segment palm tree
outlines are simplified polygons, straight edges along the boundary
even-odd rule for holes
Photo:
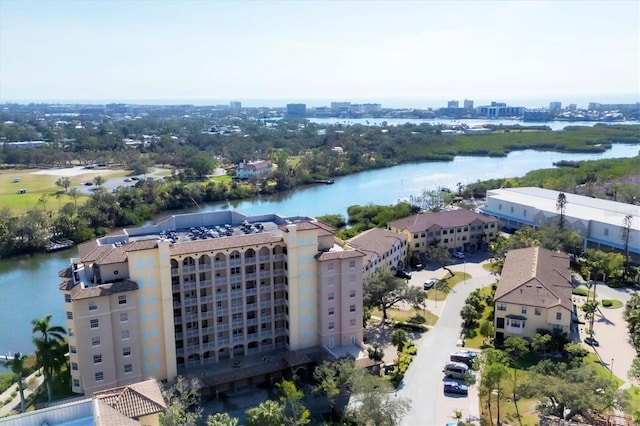
[[[24,362],[27,356],[22,354],[18,352],[14,354],[14,359],[9,359],[4,362],[4,366],[11,369],[12,373],[16,376],[21,402],[21,413],[25,413],[25,407],[24,386],[23,377],[25,373]]]
[[[66,361],[65,355],[66,351],[66,345],[64,341],[65,329],[60,326],[51,325],[51,320],[52,316],[50,314],[41,319],[36,319],[32,320],[33,330],[33,342],[36,348],[36,358],[38,368],[42,368],[43,375],[47,390],[48,401],[51,402],[52,398],[52,383],[53,375],[58,373]]]

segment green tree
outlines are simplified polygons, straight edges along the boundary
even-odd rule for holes
[[[546,360],[546,355],[549,348],[552,342],[553,338],[550,334],[546,334],[536,333],[536,334],[532,342],[532,345],[535,350],[543,352],[543,356]]]
[[[578,343],[569,342],[564,345],[564,351],[569,354],[572,359],[576,360],[577,363],[581,363],[583,359],[587,356],[589,352],[582,344]]]
[[[194,156],[189,160],[188,167],[194,170],[199,179],[201,179],[206,175],[210,174],[214,170],[216,163],[214,159],[209,155],[203,154],[199,154]]]
[[[106,180],[105,179],[103,176],[97,175],[99,176],[95,176],[93,179],[94,184],[99,188],[101,188],[104,184]]]
[[[71,179],[68,177],[62,177],[55,181],[56,186],[62,187],[66,193],[71,183]]]
[[[561,231],[564,230],[565,222],[565,212],[567,203],[567,199],[565,194],[561,191],[558,195],[556,204],[556,208],[559,212],[560,213],[559,222],[559,227]]]
[[[162,393],[166,404],[166,409],[161,418],[161,424],[165,426],[195,426],[200,420],[202,416],[202,409],[200,406],[200,396],[194,383],[183,376],[178,376],[175,384]]]
[[[237,426],[240,421],[236,418],[232,418],[226,413],[215,413],[215,414],[208,416],[206,422],[206,426]]]
[[[382,348],[378,343],[374,343],[373,345],[367,348],[368,355],[369,359],[371,359],[375,361],[382,361],[382,360],[384,356],[384,352]]]
[[[443,268],[449,273],[451,277],[455,276],[452,270],[447,266],[451,261],[451,256],[448,250],[445,246],[433,245],[426,248],[426,256],[429,261],[433,262],[439,265]]]
[[[10,358],[4,362],[4,366],[10,369],[14,376],[14,378],[17,382],[19,392],[20,396],[21,406],[21,413],[25,412],[24,382],[24,376],[26,372],[24,366],[24,362],[27,356],[22,354],[18,352],[19,353],[15,353],[13,358]]]
[[[284,380],[276,385],[280,393],[280,400],[282,403],[284,420],[286,425],[294,426],[307,424],[311,422],[310,412],[301,402],[304,397],[304,393],[297,389],[296,385],[291,381]]]
[[[410,407],[410,403],[407,399],[398,397],[393,395],[391,384],[387,381],[379,377],[374,376],[363,370],[355,376],[352,387],[352,396],[354,403],[348,414],[352,416],[358,425],[394,426],[400,425],[402,419],[406,414]]]
[[[398,353],[402,352],[403,348],[407,341],[407,337],[406,332],[402,329],[397,329],[392,333],[391,338],[392,344],[397,347],[397,351]]]
[[[364,304],[369,307],[379,307],[383,313],[383,320],[387,320],[387,310],[399,303],[404,301],[410,304],[414,304],[415,300],[423,296],[423,291],[417,287],[409,286],[405,280],[398,278],[390,271],[383,268],[379,268],[374,275],[365,279],[363,286]]]
[[[58,374],[62,368],[66,363],[65,355],[67,346],[64,341],[64,337],[66,333],[65,329],[60,326],[51,325],[51,315],[48,315],[41,319],[36,319],[32,320],[32,330],[33,336],[32,340],[36,349],[36,357],[37,367],[42,369],[44,380],[47,390],[48,401],[51,402],[52,398],[52,388],[54,375]]]
[[[464,328],[470,328],[474,322],[480,318],[481,314],[470,304],[465,304],[462,308],[460,312],[460,316],[464,321]]]
[[[513,400],[519,423],[522,424],[522,422],[518,407],[516,391],[517,387],[517,373],[519,369],[519,362],[522,357],[529,352],[528,343],[522,337],[516,336],[510,336],[504,341],[505,352],[509,355],[514,372],[513,383]]]
[[[246,410],[247,422],[247,426],[282,426],[284,423],[284,410],[282,405],[276,401],[272,400],[267,400],[254,407]]]
[[[636,294],[633,294],[625,305],[624,318],[627,322],[628,327],[630,336],[635,348],[638,353],[640,353],[640,295]]]
[[[599,301],[589,300],[584,303],[581,308],[585,314],[585,318],[589,320],[589,334],[593,339],[593,329],[595,317],[595,313],[598,311]]]
[[[484,319],[480,324],[479,332],[480,334],[483,338],[483,343],[494,335],[494,326],[492,321],[487,319]]]
[[[507,367],[509,360],[508,356],[502,351],[497,349],[487,348],[474,362],[474,369],[482,369],[480,384],[481,395],[487,395],[487,405],[489,409],[491,423],[493,423],[491,407],[491,396],[496,389],[497,419],[497,424],[500,425],[500,405],[501,387],[502,381],[508,376],[508,369]]]

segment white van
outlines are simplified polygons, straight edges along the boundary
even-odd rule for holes
[[[460,379],[464,380],[468,371],[470,370],[468,366],[462,363],[456,362],[450,362],[445,365],[443,372],[447,378]]]

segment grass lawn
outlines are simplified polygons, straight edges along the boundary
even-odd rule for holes
[[[614,309],[622,307],[624,305],[622,301],[614,299],[606,299],[602,301],[603,302],[599,305],[606,309]],[[604,305],[605,300],[611,302],[611,305],[607,306]]]
[[[449,277],[444,280],[447,282],[447,287],[443,289],[439,289],[433,288],[427,291],[427,299],[432,300],[445,300],[448,294],[454,286],[467,279],[471,278],[471,275],[466,273],[460,272],[454,272],[454,276],[452,278],[447,272],[447,277]]]
[[[638,386],[632,386],[632,387],[626,390],[625,392],[629,398],[628,403],[629,401],[629,407],[632,411],[636,410],[640,410],[640,387]]]
[[[36,208],[50,210],[57,210],[69,202],[73,202],[73,198],[63,193],[63,189],[54,184],[61,176],[38,174],[34,174],[42,169],[1,169],[0,174],[0,205],[8,207],[14,215],[21,215]],[[106,170],[92,170],[84,174],[70,177],[71,184],[70,188],[77,187],[99,175],[107,179],[127,176],[127,170]],[[78,197],[78,203],[83,204],[85,195]],[[15,183],[11,181],[18,176],[22,181]],[[17,193],[19,189],[25,189],[27,193],[21,194]]]
[[[392,308],[387,310],[388,319],[400,322],[411,322],[428,326],[432,326],[436,324],[439,317],[427,310],[417,310],[413,308],[406,310]],[[372,316],[382,318],[382,311],[377,308],[371,311]]]
[[[501,271],[497,262],[487,262],[482,265],[482,267],[486,270],[497,274],[498,273]]]
[[[470,348],[483,349],[492,345],[484,342],[485,338],[479,334],[479,326],[483,321],[487,320],[492,315],[493,311],[493,307],[486,307],[479,321],[477,321],[476,326],[472,329],[468,330],[464,333],[465,335],[465,346]],[[481,290],[482,297],[486,295],[491,294],[491,286],[484,286]]]

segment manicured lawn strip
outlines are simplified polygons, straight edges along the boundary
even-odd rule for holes
[[[629,399],[628,401],[629,403],[629,407],[633,413],[634,410],[640,410],[640,387],[638,386],[632,386],[632,387],[626,390],[625,391],[625,392]]]
[[[624,304],[622,301],[615,299],[605,299],[601,301],[601,306],[606,309],[615,309],[624,306]],[[607,306],[605,304],[606,302],[610,302],[611,304]]]
[[[449,292],[459,283],[471,278],[470,274],[462,272],[454,272],[454,276],[452,277],[447,273],[447,278],[445,279],[449,288],[441,289],[437,289],[433,288],[427,291],[427,299],[440,301],[441,300],[445,300]]]

